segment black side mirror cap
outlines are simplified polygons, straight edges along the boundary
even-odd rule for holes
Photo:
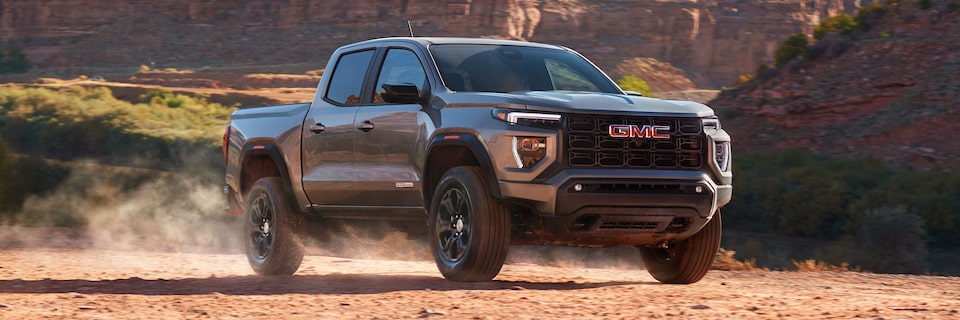
[[[396,84],[386,83],[381,86],[383,90],[381,95],[386,103],[421,103],[423,99],[420,91],[415,85],[407,83]]]

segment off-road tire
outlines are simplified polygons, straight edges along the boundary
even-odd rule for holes
[[[243,237],[248,261],[255,272],[260,275],[291,275],[297,271],[303,259],[304,246],[302,239],[306,229],[306,224],[302,217],[291,208],[283,188],[282,180],[275,177],[267,177],[258,180],[251,188],[246,198],[245,207],[243,215]]]
[[[443,176],[438,184],[430,206],[429,222],[430,244],[432,253],[439,270],[445,279],[461,282],[475,282],[491,280],[499,273],[509,250],[510,238],[510,217],[507,209],[488,194],[480,169],[473,166],[459,166],[448,170]]]
[[[689,284],[697,282],[703,278],[712,266],[720,246],[722,224],[719,210],[709,222],[698,233],[687,239],[669,244],[667,248],[647,247],[639,247],[642,259],[646,269],[654,278],[663,283],[674,284]]]

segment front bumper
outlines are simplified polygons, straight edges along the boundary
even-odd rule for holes
[[[542,183],[499,181],[499,187],[504,200],[520,203],[533,209],[535,216],[534,230],[540,244],[583,246],[647,245],[674,240],[682,240],[697,233],[713,216],[719,207],[730,201],[732,190],[731,185],[718,185],[704,172],[676,170],[623,170],[569,169]]]

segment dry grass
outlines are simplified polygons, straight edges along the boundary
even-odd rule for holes
[[[758,267],[755,259],[738,260],[735,256],[736,251],[721,248],[718,253],[712,269],[716,270],[729,271],[769,271],[769,268]],[[812,259],[802,261],[792,260],[796,272],[862,272],[861,267],[851,267],[848,263],[844,262],[839,265],[832,265],[826,262]]]
[[[758,267],[756,265],[756,259],[748,259],[744,261],[736,260],[735,255],[736,251],[720,248],[715,261],[712,267],[713,270],[732,271],[766,271],[769,269]]]
[[[831,265],[825,262],[812,259],[810,259],[803,261],[792,260],[792,264],[797,268],[797,272],[859,272],[863,271],[859,267],[851,268],[848,263],[844,262],[839,265]]]

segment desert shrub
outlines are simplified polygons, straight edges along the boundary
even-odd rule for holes
[[[732,250],[728,250],[720,247],[717,256],[712,267],[713,270],[733,271],[754,271],[767,270],[764,268],[757,267],[756,263],[756,259],[752,259],[740,260],[735,257],[736,252]]]
[[[829,37],[820,40],[808,47],[808,50],[804,53],[804,57],[808,60],[813,60],[825,56],[830,58],[840,56],[850,48],[854,43],[852,40],[841,37]]]
[[[837,272],[860,271],[859,267],[851,269],[848,263],[843,262],[838,265],[832,265],[826,262],[812,259],[801,261],[792,260],[792,263],[798,272]]]
[[[858,28],[858,23],[855,18],[847,14],[841,14],[839,15],[830,17],[822,21],[818,26],[814,28],[813,37],[817,40],[823,39],[825,35],[832,32],[839,32],[843,34],[847,34]]]
[[[895,208],[900,206],[910,208],[926,222],[924,227],[928,241],[932,245],[945,248],[960,248],[960,200],[956,196],[960,187],[960,174],[954,173],[908,171],[904,170],[894,170],[881,180],[867,188],[862,188],[858,191],[861,195],[850,207],[850,215],[862,218],[864,213],[875,209],[887,207]]]
[[[774,57],[776,66],[782,66],[803,53],[807,50],[808,42],[806,35],[797,33],[790,36],[778,47]]]
[[[874,1],[873,4],[860,7],[857,11],[855,18],[856,25],[860,30],[867,31],[886,13],[887,9],[881,5],[880,5],[878,1]]]
[[[641,93],[644,97],[652,97],[654,96],[647,82],[640,78],[635,76],[630,75],[626,75],[617,80],[617,83],[623,90],[628,91],[633,91]]]
[[[24,73],[28,71],[32,68],[32,62],[23,54],[21,49],[9,43],[0,53],[0,74],[9,74]]]
[[[846,208],[853,198],[843,175],[837,174],[826,167],[814,166],[807,166],[786,170],[785,175],[788,191],[782,198],[783,206],[779,211],[778,228],[782,233],[793,236],[808,236],[829,238],[833,235],[840,234],[847,222],[846,215]]]
[[[29,196],[47,193],[52,190],[68,176],[70,169],[35,157],[24,156],[10,159],[6,164],[7,171],[0,183],[0,193],[3,197],[0,201],[0,224],[10,222],[12,216],[15,212],[19,212],[23,203]],[[70,219],[62,221],[66,223]],[[64,208],[71,208],[69,205]]]
[[[162,175],[162,171],[131,169],[137,167],[182,172],[202,182],[222,181],[222,162],[219,143],[232,108],[209,102],[202,96],[196,97],[161,91],[151,92],[141,97],[143,102],[133,103],[116,99],[107,88],[97,87],[88,88],[74,87],[57,90],[0,85],[0,135],[17,157],[7,156],[6,148],[0,148],[0,224],[10,221],[26,225],[62,226],[67,227],[82,224],[85,220],[70,212],[78,209],[74,205],[63,207],[62,203],[75,203],[79,201],[95,206],[119,190],[130,190],[147,180]],[[94,170],[87,169],[83,175],[77,174],[76,168],[87,168],[87,162],[94,166]],[[77,192],[64,192],[64,185],[69,181]],[[64,195],[71,198],[55,199]]]
[[[770,66],[766,64],[762,64],[758,66],[756,73],[756,78],[763,80],[771,79],[779,75],[779,69]]]
[[[148,166],[155,165],[161,166],[176,165],[183,153],[216,152],[223,130],[232,108],[209,102],[204,97],[193,97],[165,92],[157,92],[146,98],[148,102],[134,104],[114,98],[109,89],[101,87],[90,88],[74,87],[58,90],[5,86],[0,88],[0,134],[16,152],[66,160],[82,158],[88,158],[117,163],[139,162]]]
[[[737,80],[730,86],[734,87],[738,87],[747,83],[752,80],[753,80],[754,76],[749,74],[744,74],[739,76]]]
[[[847,159],[817,155],[804,148],[754,153],[738,151],[733,170],[736,174],[734,200],[724,208],[725,228],[737,231],[784,235],[835,244],[825,251],[808,256],[833,264],[848,262],[876,272],[911,272],[923,269],[924,259],[916,260],[920,265],[883,265],[875,261],[865,259],[856,253],[883,249],[882,245],[861,246],[861,238],[884,239],[877,234],[887,234],[887,243],[910,248],[920,248],[918,243],[924,243],[937,250],[956,250],[960,245],[960,199],[956,196],[960,191],[960,172],[932,172],[902,169],[875,159]],[[884,214],[897,218],[907,236],[902,236],[882,227]],[[771,266],[773,260],[741,247],[733,247],[748,257],[756,257],[761,266]],[[887,214],[890,208],[910,208],[907,214]],[[957,270],[948,266],[927,266],[927,269]],[[791,257],[784,261],[789,265]]]
[[[931,242],[942,247],[960,247],[960,200],[956,196],[960,186],[960,173],[914,171],[897,168],[875,159],[853,159],[833,158],[815,154],[805,149],[788,149],[760,153],[738,152],[733,171],[737,172],[735,198],[725,209],[727,224],[744,231],[769,232],[831,240],[855,233],[866,212],[885,207],[907,206],[926,221],[924,227]]]
[[[877,209],[867,212],[856,232],[858,244],[861,250],[857,260],[865,269],[876,272],[889,273],[921,273],[925,271],[924,261],[927,255],[925,223],[924,219],[904,206],[892,208],[886,207]]]

